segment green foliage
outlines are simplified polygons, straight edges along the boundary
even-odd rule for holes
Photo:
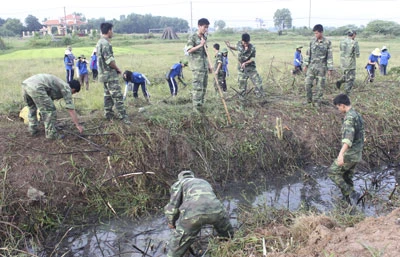
[[[374,34],[390,35],[399,36],[400,34],[400,26],[398,23],[391,21],[377,20],[375,20],[368,23],[364,31]]]
[[[26,29],[29,31],[39,31],[43,27],[42,25],[36,17],[32,15],[28,15],[25,19]]]
[[[214,26],[217,31],[222,30],[224,29],[226,25],[225,21],[221,20],[218,20],[214,22]]]
[[[290,29],[292,26],[292,19],[290,10],[286,8],[282,8],[284,9],[278,9],[275,11],[273,19],[274,19],[274,24],[277,29],[281,31],[285,29]]]
[[[5,50],[6,48],[6,46],[2,38],[0,36],[0,50]]]
[[[113,21],[114,29],[115,33],[129,33],[127,34],[136,33],[148,33],[150,29],[162,29],[168,27],[173,27],[175,31],[187,31],[189,26],[187,21],[183,19],[177,18],[172,18],[160,16],[153,16],[150,14],[142,15],[133,13],[128,15],[125,19],[118,21]]]
[[[19,19],[7,19],[5,23],[1,28],[2,29],[0,32],[1,33],[0,36],[22,36],[22,31],[26,30],[25,29],[25,28]],[[13,35],[2,34],[5,32],[11,32],[12,34]]]

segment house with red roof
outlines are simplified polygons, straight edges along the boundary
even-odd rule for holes
[[[56,19],[44,21],[42,25],[46,26],[47,29],[47,33],[52,34],[52,28],[56,27],[57,29],[57,34],[61,35],[65,35],[65,27],[66,29],[71,31],[75,31],[79,30],[80,26],[87,24],[87,22],[83,21],[81,16],[74,14],[70,14],[63,17]]]

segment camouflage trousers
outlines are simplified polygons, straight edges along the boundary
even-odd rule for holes
[[[343,71],[343,75],[340,80],[337,80],[341,83],[345,83],[345,88],[344,86],[345,92],[345,94],[348,95],[350,94],[353,87],[356,76],[356,71],[355,69],[351,69],[349,70],[345,70]]]
[[[115,105],[115,107],[118,113],[118,118],[121,119],[126,119],[127,117],[126,111],[123,100],[123,95],[118,80],[113,81],[105,82],[104,83],[104,114],[107,119],[112,119],[114,116],[113,106]]]
[[[208,214],[204,214],[186,218],[183,211],[183,216],[178,219],[176,223],[176,228],[173,232],[169,244],[169,248],[168,252],[167,257],[182,257],[196,239],[197,235],[200,231],[203,225],[209,224],[213,226],[217,232],[219,236],[228,238],[233,236],[233,229],[227,214],[224,210],[218,213]]]
[[[250,77],[250,81],[251,80],[255,87],[255,92],[258,93],[263,93],[262,82],[262,80],[256,69],[252,68],[252,69],[247,68],[246,70],[240,69],[238,71],[238,78],[239,88],[241,92],[242,93],[246,91],[247,89],[247,82]]]
[[[215,75],[217,79],[218,83],[218,85],[221,89],[222,91],[226,91],[226,80],[225,82],[226,73],[223,73],[221,72],[217,75]],[[214,86],[217,92],[218,92],[217,84],[214,78]]]
[[[315,101],[317,102],[322,100],[323,95],[325,87],[326,73],[326,68],[322,68],[315,66],[309,66],[307,70],[306,76],[305,83],[307,98],[307,102],[311,103],[312,101],[313,103],[313,96],[312,92],[313,84],[314,80],[316,80],[316,88],[317,90],[316,97]]]
[[[26,103],[29,109],[28,118],[29,121],[28,130],[32,135],[36,134],[38,131],[38,124],[37,113],[38,109],[40,110],[41,118],[44,122],[46,138],[51,139],[55,139],[58,135],[57,131],[55,127],[56,119],[56,108],[52,99],[48,96],[46,91],[44,87],[31,87],[23,86],[23,96]]]
[[[192,90],[193,100],[193,106],[196,108],[202,107],[204,103],[204,98],[206,93],[208,80],[208,70],[192,70],[192,74],[193,78],[192,82],[193,86],[193,92]]]
[[[358,162],[350,162],[346,163],[345,162],[343,166],[338,166],[337,161],[336,159],[330,167],[328,173],[328,177],[338,186],[341,191],[343,198],[345,198],[351,194],[354,190],[353,177],[355,168]]]

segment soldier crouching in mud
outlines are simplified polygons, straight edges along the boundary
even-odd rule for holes
[[[192,171],[182,171],[178,176],[178,181],[173,184],[170,191],[171,194],[170,201],[165,207],[165,214],[167,218],[169,227],[174,230],[169,244],[168,257],[182,257],[190,247],[195,240],[203,225],[210,224],[215,228],[219,236],[228,238],[233,236],[233,229],[226,211],[223,204],[217,198],[210,184],[203,179],[195,178]]]

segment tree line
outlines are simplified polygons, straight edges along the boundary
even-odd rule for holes
[[[142,15],[133,13],[126,16],[125,15],[121,15],[119,20],[115,19],[107,21],[113,23],[114,27],[113,29],[115,33],[127,34],[134,33],[149,33],[149,29],[163,29],[167,27],[172,27],[175,32],[185,32],[189,30],[188,21],[183,19],[159,16],[153,16],[150,14]],[[5,37],[9,37],[22,36],[22,31],[39,31],[43,26],[41,22],[39,22],[38,18],[32,15],[28,15],[25,19],[25,26],[19,19],[13,18],[4,19],[0,18],[0,36]],[[99,29],[101,23],[106,21],[105,18],[93,19],[89,19],[86,21],[85,17],[81,15],[83,21],[88,23],[79,27],[83,30]]]
[[[189,26],[188,21],[178,18],[158,16],[153,16],[150,14],[142,15],[133,13],[128,15],[121,15],[119,20],[115,19],[111,20],[114,25],[114,32],[123,34],[140,33],[149,33],[149,29],[163,29],[167,27],[172,27],[175,32],[185,32],[189,30]],[[325,27],[326,35],[330,35],[335,36],[344,35],[348,29],[353,29],[360,33],[367,35],[377,35],[400,36],[400,25],[394,21],[375,20],[370,22],[365,26],[358,27],[354,25],[349,25],[336,28],[331,28]],[[39,31],[43,26],[36,17],[32,15],[28,15],[24,20],[25,26],[19,19],[13,18],[4,19],[0,18],[0,37],[9,37],[22,36],[22,31]],[[292,19],[290,10],[286,8],[276,10],[274,17],[274,25],[279,32],[286,31],[291,31],[302,35],[309,32],[309,28],[305,27],[297,27],[292,26]],[[91,19],[86,20],[85,15],[74,13],[82,17],[82,20],[88,22],[79,29],[99,29],[101,23],[106,21],[105,18]],[[216,31],[223,31],[227,24],[222,20],[217,20],[214,24]],[[259,18],[260,27],[263,27],[263,20]]]

